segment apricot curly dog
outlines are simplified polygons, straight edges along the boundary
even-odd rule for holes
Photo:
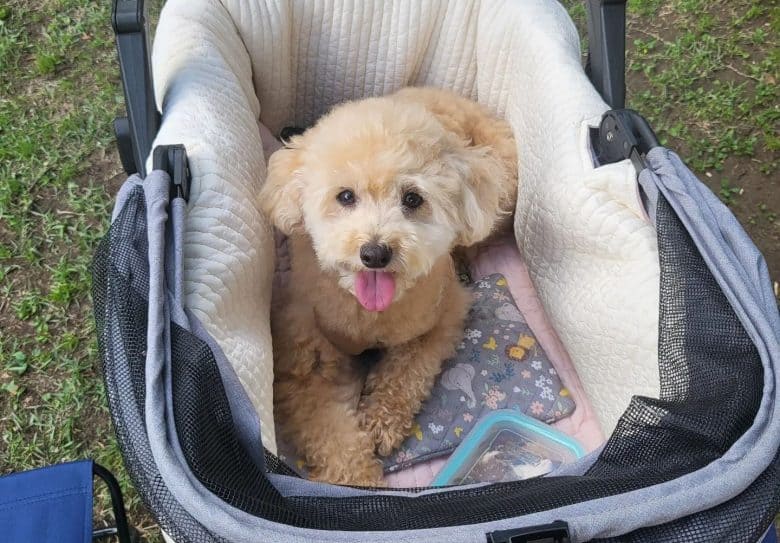
[[[516,147],[509,125],[475,103],[445,91],[427,88],[406,88],[394,94],[342,104],[270,157],[268,178],[261,192],[263,209],[278,229],[288,236],[292,270],[287,286],[275,294],[272,322],[275,379],[274,392],[275,416],[283,438],[301,453],[314,479],[342,484],[382,486],[382,466],[376,455],[389,455],[411,431],[413,419],[427,397],[444,360],[453,355],[471,299],[458,280],[452,256],[454,249],[472,245],[487,238],[514,210],[517,187]],[[356,355],[375,348],[381,350],[382,358],[369,368]]]

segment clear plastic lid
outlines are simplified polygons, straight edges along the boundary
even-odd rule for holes
[[[563,464],[572,462],[584,455],[584,450],[574,439],[541,422],[513,410],[497,410],[481,419],[453,453],[434,481],[433,486],[459,485],[486,482],[502,482],[526,479],[541,476],[553,471]]]

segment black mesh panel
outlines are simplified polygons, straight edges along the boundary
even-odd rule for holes
[[[294,511],[284,504],[284,500],[254,463],[237,438],[233,425],[233,420],[214,356],[207,344],[186,330],[172,323],[171,336],[174,413],[178,437],[184,453],[193,472],[207,488],[233,505],[264,517],[283,516],[286,521],[300,525],[306,525],[306,518],[294,518]]]
[[[699,455],[710,454],[713,460],[722,454],[750,422],[754,411],[742,411],[740,403],[747,398],[755,405],[760,402],[764,372],[753,371],[759,356],[695,249],[687,233],[679,227],[675,236],[666,228],[666,235],[659,235],[659,249],[664,279],[661,283],[661,303],[659,355],[662,374],[671,377],[662,381],[661,397],[669,402],[678,402],[688,407],[670,410],[663,420],[677,427],[683,448],[672,443],[666,450],[657,450],[658,458],[650,461],[662,464],[665,453],[671,463],[680,462],[693,448],[700,449]],[[715,508],[662,525],[644,528],[621,537],[602,541],[629,542],[685,541],[690,543],[739,542],[755,543],[771,523],[780,506],[780,451],[772,464],[752,485],[736,498]],[[667,203],[660,200],[658,207],[658,221],[679,223]],[[735,383],[740,383],[740,394],[725,394]],[[610,461],[613,451],[603,453],[599,464]],[[630,447],[631,441],[624,438],[623,443]],[[631,452],[621,451],[618,458]],[[708,315],[706,320],[694,317]]]
[[[689,543],[756,543],[772,524],[776,514],[780,508],[780,452],[770,466],[748,489],[731,501],[703,512],[661,525],[643,528],[618,538],[596,540],[605,543],[652,543],[674,541]]]
[[[657,212],[659,252],[661,275],[659,341],[660,399],[634,398],[599,459],[588,475],[612,475],[617,470],[628,476],[634,468],[639,476],[652,475],[648,469],[664,476],[691,471],[692,461],[703,465],[719,458],[750,425],[762,397],[763,373],[758,353],[702,259],[688,234],[663,198],[659,198]]]

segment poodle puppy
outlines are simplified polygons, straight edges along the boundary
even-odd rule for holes
[[[391,95],[341,104],[301,135],[295,136],[269,159],[268,177],[260,195],[263,210],[279,230],[288,236],[292,273],[286,286],[276,293],[272,313],[275,415],[282,438],[298,450],[314,479],[340,484],[381,486],[383,473],[377,455],[389,455],[410,432],[415,415],[427,397],[444,360],[454,355],[471,299],[458,280],[451,252],[486,239],[514,209],[517,186],[516,150],[510,127],[483,107],[446,91],[427,88],[408,88]],[[368,365],[361,353],[381,351],[381,360]]]

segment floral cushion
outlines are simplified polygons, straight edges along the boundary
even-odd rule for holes
[[[392,472],[429,459],[450,453],[461,441],[481,416],[493,410],[506,408],[515,409],[549,424],[568,415],[576,408],[567,390],[562,385],[555,370],[520,313],[508,288],[506,279],[500,274],[493,274],[473,284],[474,302],[468,317],[463,341],[458,345],[456,357],[446,362],[429,398],[416,418],[412,433],[395,453],[385,459],[385,471]]]

